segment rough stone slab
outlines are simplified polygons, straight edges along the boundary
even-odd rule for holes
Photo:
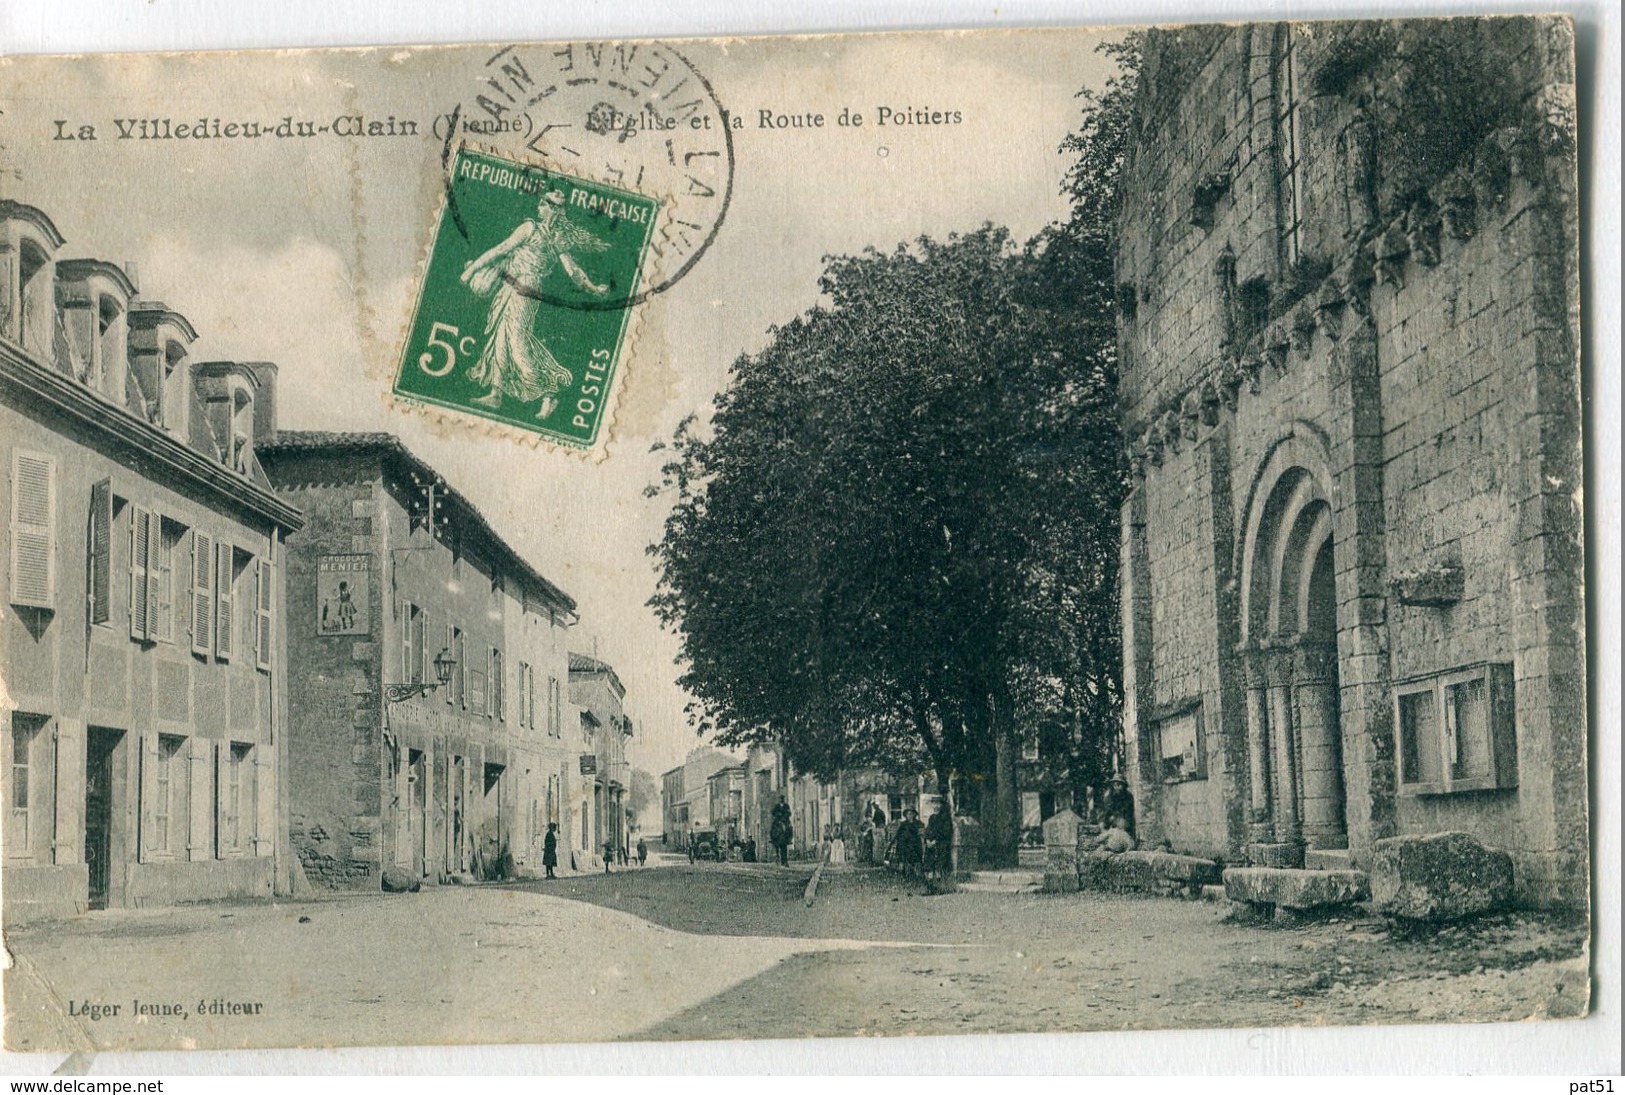
[[[1079,878],[1075,867],[1071,870],[1049,870],[1045,873],[1041,889],[1046,893],[1069,893],[1076,892],[1079,888]]]
[[[1221,883],[1222,871],[1214,861],[1198,857],[1158,851],[1134,851],[1120,854],[1119,859],[1131,861],[1144,861],[1157,878],[1167,881],[1189,886],[1215,885]]]
[[[384,870],[382,876],[382,888],[384,892],[395,893],[417,893],[421,886],[421,881],[402,868],[392,865]]]
[[[1470,834],[1459,832],[1385,838],[1373,843],[1370,877],[1373,901],[1379,913],[1411,920],[1446,921],[1483,913],[1508,903],[1513,890],[1513,864],[1509,854],[1486,847]]]
[[[1252,843],[1247,846],[1248,861],[1253,867],[1299,869],[1305,866],[1305,850],[1303,845],[1298,843]]]
[[[1370,892],[1367,874],[1357,870],[1320,871],[1279,868],[1249,867],[1228,869],[1223,872],[1224,887],[1230,900],[1256,905],[1271,905],[1299,910],[1346,904],[1366,899]]]
[[[1157,877],[1148,862],[1133,852],[1112,854],[1100,850],[1084,854],[1079,860],[1079,883],[1080,889],[1121,893],[1149,893],[1157,890]]]

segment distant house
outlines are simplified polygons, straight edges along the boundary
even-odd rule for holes
[[[714,773],[740,764],[737,758],[714,748],[702,747],[691,751],[681,765],[666,772],[662,778],[662,811],[666,821],[668,846],[686,850],[689,833],[711,828],[712,802],[709,780]]]
[[[584,754],[594,756],[594,772],[582,779],[582,808],[592,813],[591,835],[583,828],[582,852],[601,855],[606,844],[620,857],[627,854],[630,838],[627,810],[631,783],[631,767],[626,758],[626,747],[634,735],[634,725],[624,712],[625,688],[612,665],[580,652],[569,654],[569,694],[571,703],[579,709],[584,741]]]

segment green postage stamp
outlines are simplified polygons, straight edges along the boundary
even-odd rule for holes
[[[652,198],[464,147],[456,152],[393,387],[397,397],[481,416],[578,448],[591,447],[600,437],[611,385],[622,355],[660,203]]]

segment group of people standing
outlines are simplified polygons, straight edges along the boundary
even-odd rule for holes
[[[883,808],[875,801],[866,811],[860,832],[861,846],[860,861],[877,865],[887,862],[895,863],[907,878],[924,882],[932,892],[946,892],[952,888],[953,864],[953,822],[946,804],[939,802],[929,820],[922,826],[918,811],[911,807],[903,810],[903,819],[888,836],[887,817]]]

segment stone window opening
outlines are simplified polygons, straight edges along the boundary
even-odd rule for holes
[[[190,817],[190,805],[187,739],[181,736],[159,735],[154,772],[151,856],[158,858],[174,858],[182,854]]]
[[[1206,747],[1201,699],[1195,699],[1170,706],[1156,721],[1160,777],[1165,784],[1207,779]]]
[[[494,721],[505,721],[505,708],[504,679],[505,671],[502,650],[492,647],[489,654],[489,689],[490,695],[489,712]]]
[[[174,434],[185,437],[189,425],[189,402],[187,398],[187,370],[183,367],[188,354],[187,348],[177,340],[170,339],[165,342],[163,353],[163,376],[158,388],[160,401],[156,421]]]
[[[160,552],[152,562],[157,580],[158,597],[155,603],[158,623],[155,637],[160,641],[173,643],[175,639],[175,606],[178,600],[176,589],[177,578],[173,564],[175,554],[190,531],[188,527],[163,516],[159,520],[161,529]]]
[[[1300,136],[1302,128],[1298,60],[1292,25],[1283,23],[1277,30],[1275,64],[1273,68],[1275,99],[1275,120],[1278,166],[1278,213],[1280,258],[1283,271],[1289,271],[1297,265],[1303,253],[1304,220],[1302,202],[1305,181]]]
[[[223,859],[243,856],[250,851],[254,837],[257,804],[255,787],[253,745],[248,743],[224,742],[219,746],[220,770],[216,780],[217,800],[216,857]]]
[[[1265,329],[1270,320],[1271,292],[1269,283],[1264,277],[1255,277],[1243,282],[1238,288],[1236,298],[1237,347],[1246,345]]]
[[[112,400],[123,404],[124,393],[117,389],[120,385],[120,374],[116,366],[125,354],[125,328],[123,322],[123,310],[116,299],[104,293],[97,300],[97,327],[93,384]]]
[[[13,858],[31,858],[34,833],[32,822],[35,807],[32,793],[34,744],[47,720],[45,716],[14,713],[12,717],[11,737],[12,741],[10,775],[7,785],[9,804],[7,830],[7,853]]]
[[[12,327],[18,343],[41,360],[50,359],[56,323],[54,277],[49,254],[33,240],[24,238],[20,243],[18,312]]]
[[[1508,789],[1517,787],[1515,728],[1512,667],[1507,663],[1482,663],[1427,677],[1411,679],[1394,687],[1401,795],[1416,796]]]

